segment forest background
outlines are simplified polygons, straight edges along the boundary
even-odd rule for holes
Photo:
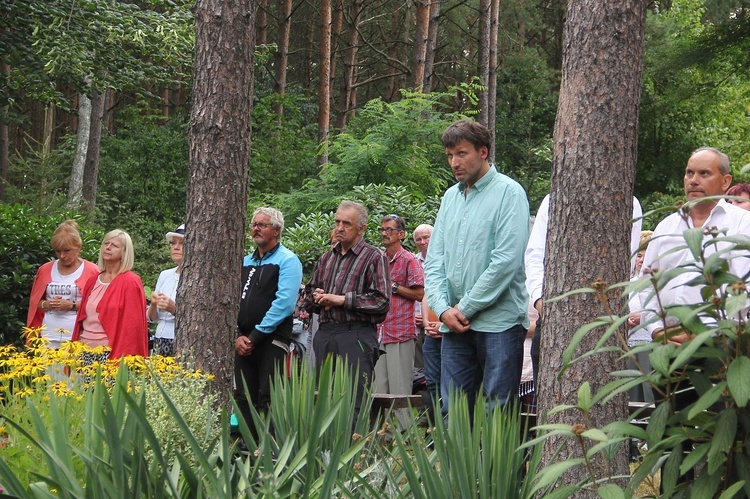
[[[560,75],[565,2],[560,0],[363,1],[359,0],[261,0],[256,14],[256,68],[254,82],[248,212],[261,205],[277,206],[285,214],[287,227],[282,241],[299,254],[308,273],[327,243],[332,211],[342,198],[358,198],[370,207],[376,222],[383,213],[403,214],[410,229],[434,219],[440,196],[453,181],[438,138],[447,124],[461,116],[475,117],[492,128],[496,139],[493,154],[499,170],[519,181],[528,193],[533,213],[550,187],[552,143]],[[152,287],[160,271],[170,266],[164,234],[184,222],[188,168],[188,124],[194,41],[192,1],[152,0],[137,2],[37,0],[0,1],[0,257],[0,343],[17,341],[25,316],[30,286],[37,266],[53,256],[48,240],[55,226],[67,216],[78,216],[85,236],[84,256],[95,261],[101,235],[116,226],[130,232],[136,245],[136,272]],[[739,171],[750,159],[750,2],[731,0],[675,0],[649,3],[635,190],[646,211],[680,201],[682,171],[692,149],[706,145],[717,147],[731,155],[736,180],[748,180]],[[378,242],[373,224],[367,238]],[[644,227],[653,227],[659,220],[647,219]]]

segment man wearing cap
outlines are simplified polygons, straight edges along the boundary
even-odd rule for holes
[[[185,225],[181,224],[174,232],[167,232],[166,238],[170,248],[170,256],[177,267],[162,271],[159,276],[147,310],[147,321],[158,323],[154,337],[153,352],[163,356],[174,356],[176,299],[178,285],[183,264],[183,247],[185,231]]]
[[[322,255],[305,290],[305,306],[308,311],[320,314],[320,325],[313,342],[316,364],[318,370],[329,355],[342,356],[352,369],[358,369],[357,389],[355,409],[355,421],[358,416],[364,390],[372,381],[372,376],[378,353],[376,325],[384,320],[389,310],[392,292],[385,253],[366,243],[363,236],[367,226],[367,209],[362,204],[345,200],[340,203],[335,215],[334,235],[337,242],[332,249]]]
[[[270,403],[270,386],[276,367],[283,366],[292,342],[293,313],[302,279],[302,266],[298,257],[278,241],[285,225],[281,211],[268,207],[262,207],[255,210],[251,225],[252,240],[256,246],[255,252],[244,257],[242,272],[240,306],[238,317],[238,336],[235,343],[235,400],[244,419],[254,436],[258,436],[251,414],[250,403],[260,412],[266,411]]]
[[[442,321],[442,374],[441,391],[444,414],[449,411],[448,402],[451,389],[465,392],[472,404],[481,384],[488,408],[517,399],[522,363],[524,338],[529,324],[527,316],[528,297],[524,284],[523,256],[529,233],[529,208],[525,192],[519,184],[496,170],[487,160],[490,147],[490,133],[486,127],[473,121],[461,120],[447,127],[442,137],[449,164],[459,183],[446,190],[436,219],[425,263],[426,292],[429,306]]]
[[[389,273],[391,284],[391,298],[390,309],[385,319],[378,327],[378,339],[385,353],[376,363],[373,391],[377,393],[410,395],[412,393],[415,346],[417,338],[417,330],[415,322],[415,303],[420,302],[424,294],[424,280],[422,267],[414,256],[403,248],[402,241],[405,235],[405,224],[402,218],[395,214],[382,217],[379,231],[385,248],[385,254],[389,263]],[[402,427],[406,427],[410,419],[402,409],[397,415]]]

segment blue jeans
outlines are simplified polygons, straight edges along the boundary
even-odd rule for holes
[[[511,402],[517,401],[523,358],[523,346],[526,330],[522,325],[516,325],[507,330],[499,332],[478,332],[470,330],[465,333],[445,333],[442,340],[441,389],[444,416],[449,412],[449,395],[451,390],[457,389],[467,394],[471,408],[474,404],[481,385],[488,409]]]
[[[431,415],[439,415],[440,411],[440,405],[439,401],[440,397],[441,359],[441,346],[442,340],[426,336],[422,346],[425,378],[426,382],[426,388],[429,396],[428,403],[428,407]]]

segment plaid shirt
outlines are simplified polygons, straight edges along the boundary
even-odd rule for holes
[[[381,344],[398,343],[418,338],[414,314],[416,301],[406,298],[394,293],[391,298],[391,308],[385,320],[378,328],[378,336]],[[412,254],[401,248],[389,263],[389,272],[391,281],[405,287],[424,286],[424,277],[422,267],[418,259]]]
[[[382,322],[385,318],[390,306],[390,282],[387,272],[387,262],[383,252],[367,243],[361,238],[349,251],[342,255],[339,243],[331,250],[322,255],[305,290],[305,309],[320,314],[320,323],[334,323],[363,322],[375,324]],[[331,307],[328,311],[315,304],[311,293],[317,288],[321,288],[327,293],[346,296],[344,307]]]

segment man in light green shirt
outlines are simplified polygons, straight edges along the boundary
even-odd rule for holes
[[[523,344],[528,323],[527,313],[528,295],[525,287],[524,254],[529,235],[529,209],[526,194],[519,184],[496,170],[487,160],[490,147],[490,132],[484,125],[462,119],[448,127],[442,138],[450,166],[458,182],[445,193],[438,213],[425,264],[425,290],[430,308],[437,314],[443,324],[441,395],[443,399],[443,412],[447,414],[450,389],[464,390],[472,402],[482,384],[488,405],[504,404],[516,398],[522,366]]]

